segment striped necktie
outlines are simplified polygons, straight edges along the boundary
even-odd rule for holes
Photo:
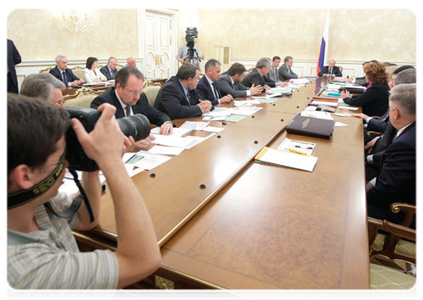
[[[187,98],[188,106],[191,106],[191,96],[189,90],[187,93]]]
[[[126,107],[126,116],[130,116],[131,114],[131,107],[132,106],[128,105]]]

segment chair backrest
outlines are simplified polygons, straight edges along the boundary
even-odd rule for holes
[[[79,66],[77,66],[71,69],[75,76],[79,78],[80,79],[84,79],[84,76],[83,69],[85,69]]]
[[[64,96],[65,104],[65,106],[67,106],[89,108],[92,102],[99,94],[91,89],[87,88],[82,88],[78,90],[77,90],[75,94],[75,95]]]
[[[244,73],[244,77],[242,78],[244,78],[250,73],[251,73],[254,68],[255,67],[251,67],[251,68],[246,70]]]
[[[343,72],[343,67],[342,66],[338,66],[339,69],[342,74]]]
[[[404,203],[393,203],[390,208],[392,212],[397,213],[401,211],[405,213],[404,221],[400,224],[391,223],[386,220],[380,220],[368,217],[369,243],[371,256],[376,255],[382,255],[391,259],[399,259],[410,262],[414,264],[416,263],[415,257],[410,257],[405,255],[399,254],[395,251],[400,240],[401,239],[405,239],[414,242],[416,241],[416,230],[409,227],[415,218],[416,206]],[[379,231],[383,231],[387,233],[381,250],[375,250],[373,244]]]
[[[48,68],[40,70],[39,73],[49,73],[50,70],[54,68],[55,67],[48,67]]]
[[[154,106],[155,101],[158,93],[161,87],[159,86],[161,85],[155,85],[153,86],[149,86],[145,87],[143,91],[147,97],[148,101],[151,106]]]

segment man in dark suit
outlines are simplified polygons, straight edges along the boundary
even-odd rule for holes
[[[260,94],[263,90],[263,87],[261,85],[255,86],[254,84],[249,88],[243,85],[241,82],[244,76],[246,70],[245,66],[239,63],[234,63],[228,70],[228,71],[224,73],[220,76],[218,81],[220,89],[223,95],[231,95],[233,98],[251,96]]]
[[[284,59],[284,64],[280,67],[279,68],[278,72],[279,80],[283,81],[287,81],[293,79],[299,78],[303,78],[305,76],[300,76],[293,72],[291,68],[293,64],[293,57],[291,56],[286,56]]]
[[[116,107],[115,117],[120,118],[137,114],[143,114],[149,119],[150,123],[155,125],[160,126],[160,134],[166,135],[172,132],[173,126],[169,116],[159,111],[150,105],[144,93],[142,93],[144,80],[145,79],[143,75],[138,69],[131,67],[123,67],[117,74],[115,78],[115,87],[112,87],[95,98],[91,104],[91,108],[97,109],[97,107],[104,103],[108,103]],[[135,148],[143,148],[147,146],[155,139],[153,135],[151,135],[145,139],[135,143]]]
[[[335,66],[336,62],[332,59],[333,60],[329,60],[328,66],[324,66],[323,68],[318,74],[319,77],[323,76],[330,77],[342,77],[342,73],[339,68],[340,67]]]
[[[202,114],[211,110],[212,106],[211,102],[207,100],[201,100],[196,92],[195,87],[197,86],[199,75],[199,71],[196,65],[185,63],[178,69],[176,76],[172,76],[160,89],[155,102],[155,108],[169,115],[172,120],[175,119],[188,118],[201,116]]]
[[[8,39],[7,40],[7,91],[11,93],[14,93],[18,94],[18,81],[16,72],[15,65],[21,63],[21,57],[19,53],[12,40]]]
[[[416,84],[403,84],[395,86],[392,90],[389,101],[390,113],[390,122],[398,131],[393,142],[386,150],[382,157],[379,175],[375,179],[366,184],[368,215],[375,218],[382,219],[397,223],[402,221],[403,215],[392,213],[388,207],[395,202],[403,202],[411,204],[416,204],[416,96]]]
[[[242,81],[243,85],[248,87],[257,86],[262,86],[265,90],[270,90],[270,87],[282,86],[286,86],[286,83],[273,81],[266,75],[269,73],[271,66],[271,59],[264,57],[260,58],[255,67]]]
[[[74,86],[78,86],[84,83],[84,80],[80,79],[76,76],[73,73],[68,67],[67,69],[68,64],[68,60],[66,56],[60,55],[59,54],[56,58],[56,67],[50,70],[50,74],[51,74],[64,83],[67,87]]]
[[[200,99],[209,100],[213,106],[218,105],[222,103],[228,103],[233,101],[233,97],[229,94],[224,96],[222,96],[221,90],[218,83],[218,78],[219,80],[221,70],[221,66],[220,62],[214,59],[210,59],[205,66],[205,75],[201,78],[196,87],[196,91]]]
[[[108,64],[100,69],[100,72],[104,75],[105,75],[108,81],[110,80],[114,80],[115,77],[118,71],[117,70],[117,61],[115,57],[110,57],[108,61]]]
[[[353,116],[360,117],[365,120],[366,124],[365,132],[370,131],[376,131],[383,132],[383,134],[374,138],[366,143],[365,148],[367,152],[366,157],[366,182],[377,176],[380,168],[380,162],[386,149],[387,149],[394,139],[397,133],[397,131],[392,125],[389,120],[389,107],[387,111],[380,119],[375,119],[364,114],[353,114]],[[394,80],[394,86],[402,84],[412,83],[416,83],[416,72],[414,68],[410,68],[399,73]]]

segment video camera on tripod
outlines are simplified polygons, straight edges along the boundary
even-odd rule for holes
[[[195,45],[194,39],[199,37],[198,36],[197,27],[188,27],[186,30],[186,37],[185,37],[187,44],[188,49],[186,57],[184,59],[186,63],[197,65],[197,60],[201,61],[202,57],[198,53],[197,49],[194,49],[194,43]]]

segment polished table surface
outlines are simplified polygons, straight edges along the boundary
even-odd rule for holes
[[[286,134],[285,128],[289,121],[305,107],[319,88],[314,83],[295,91],[291,97],[279,99],[276,103],[260,105],[264,108],[236,124],[223,125],[219,122],[211,122],[211,126],[225,126],[225,130],[152,170],[143,172],[133,178],[148,206],[162,251],[162,266],[156,273],[157,277],[169,280],[175,288],[278,289],[320,289],[369,288],[369,261],[367,247],[367,224],[365,198],[363,139],[362,127],[360,119],[333,117],[338,121],[348,124],[348,127],[336,127],[330,140]],[[254,157],[263,146],[277,147],[285,137],[297,140],[313,141],[317,143],[313,153],[318,159],[315,170],[310,172],[266,165],[254,162]],[[103,200],[102,220],[99,227],[90,233],[92,238],[97,236],[110,242],[116,239],[113,209],[110,197],[107,193]],[[185,120],[177,120],[176,125],[181,125]]]

